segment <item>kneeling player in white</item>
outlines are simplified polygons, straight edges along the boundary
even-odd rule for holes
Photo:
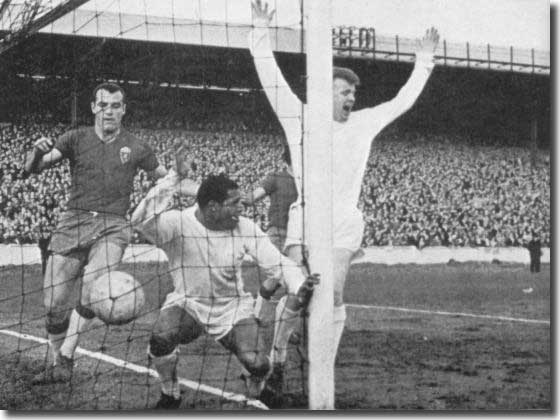
[[[242,261],[247,254],[258,264],[268,280],[284,281],[288,291],[299,296],[303,305],[308,301],[316,279],[312,277],[307,279],[299,267],[279,252],[256,224],[240,215],[243,209],[238,184],[222,175],[208,177],[200,186],[197,196],[197,205],[183,210],[169,210],[176,182],[170,182],[167,189],[165,180],[139,204],[133,215],[132,221],[136,229],[165,252],[169,261],[169,268],[174,284],[174,291],[167,295],[150,340],[149,353],[162,382],[162,397],[155,408],[178,408],[181,402],[176,370],[178,354],[177,345],[191,342],[204,333],[209,334],[236,356],[250,375],[249,380],[251,397],[257,397],[271,368],[258,323],[254,315],[254,297],[245,290],[241,272]]]

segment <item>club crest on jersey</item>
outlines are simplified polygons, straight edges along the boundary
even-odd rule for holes
[[[131,149],[128,147],[122,147],[120,150],[120,159],[123,165],[129,162],[130,161]]]

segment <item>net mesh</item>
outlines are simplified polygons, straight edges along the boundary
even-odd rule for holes
[[[199,183],[211,174],[226,174],[248,193],[263,189],[266,197],[244,208],[243,214],[276,241],[283,232],[273,229],[287,223],[270,214],[271,192],[284,177],[286,142],[293,162],[301,158],[301,137],[287,136],[275,113],[277,103],[265,94],[266,89],[279,90],[278,83],[262,83],[248,48],[252,10],[235,2],[98,0],[85,3],[69,1],[0,2],[2,45],[0,97],[1,202],[2,260],[0,271],[0,406],[11,410],[152,409],[160,397],[160,381],[146,350],[161,315],[161,306],[174,286],[167,253],[147,244],[148,238],[135,231],[118,268],[131,274],[140,284],[146,301],[140,315],[128,324],[107,326],[97,319],[80,338],[70,380],[35,386],[32,379],[50,364],[45,329],[47,287],[43,283],[50,237],[67,208],[71,175],[69,160],[24,180],[20,158],[42,136],[56,139],[72,128],[92,125],[92,88],[104,81],[120,83],[127,95],[124,127],[152,148],[161,164],[171,170],[180,149],[186,147],[190,159],[187,177]],[[534,228],[543,233],[543,245],[550,245],[550,161],[546,151],[535,149],[547,145],[549,79],[522,74],[467,73],[463,67],[549,74],[549,53],[497,47],[445,44],[438,46],[436,64],[451,67],[434,77],[412,112],[383,132],[369,160],[359,205],[366,215],[363,246],[387,247],[376,259],[392,264],[411,256],[393,249],[394,244],[410,247],[412,256],[444,262],[435,273],[415,266],[413,274],[402,275],[402,267],[353,270],[354,287],[347,289],[350,331],[345,333],[337,370],[337,408],[428,409],[549,408],[547,371],[524,375],[550,363],[546,293],[534,294],[530,308],[516,295],[504,305],[513,288],[528,290],[523,269],[494,266],[458,268],[449,247],[524,246],[524,237]],[[178,380],[183,394],[181,407],[206,410],[266,409],[248,394],[239,358],[204,333],[192,343],[179,345]],[[358,98],[359,108],[392,99],[409,75],[413,40],[376,34],[374,29],[342,27],[333,29],[333,47],[339,64],[358,58],[352,65],[362,77],[364,95]],[[304,103],[306,83],[301,12],[277,0],[269,5],[278,11],[269,31],[276,61],[291,90]],[[281,408],[307,407],[307,341],[304,316],[289,339]],[[496,329],[495,321],[460,321],[451,338],[445,335],[451,325],[425,318],[427,310],[439,311],[447,301],[450,317],[463,320],[463,315],[507,306],[495,319],[515,323],[490,338],[488,331]],[[276,304],[286,290],[282,287],[261,310],[260,330],[268,353],[272,345]],[[246,290],[254,297],[267,274],[248,256],[241,264]],[[143,169],[135,176],[126,220],[155,183]],[[538,103],[538,137],[528,142],[526,116],[534,98]],[[78,301],[83,272],[77,272],[67,281],[72,290],[62,306],[70,310]],[[173,196],[173,208],[184,210],[195,204],[193,198]],[[290,117],[300,126],[300,108],[292,108]],[[452,387],[458,381],[468,381],[467,391]],[[473,383],[472,378],[495,378],[496,382]],[[186,240],[202,242],[206,238],[192,235]],[[496,366],[510,370],[487,373]],[[529,360],[519,370],[517,359]],[[506,397],[522,395],[521,402]],[[302,181],[296,172],[296,190]],[[475,358],[489,353],[486,361]]]
[[[284,179],[287,175],[282,157],[285,143],[282,132],[255,75],[247,48],[251,27],[249,6],[240,17],[229,2],[224,2],[222,15],[205,2],[130,2],[122,1],[92,1],[39,28],[40,42],[23,41],[10,51],[16,57],[18,70],[12,76],[22,96],[11,93],[11,109],[6,118],[14,122],[4,134],[14,140],[2,143],[8,153],[23,153],[41,136],[56,139],[75,127],[91,126],[93,117],[90,107],[93,86],[104,81],[119,83],[126,92],[125,128],[152,148],[161,164],[172,170],[178,149],[186,150],[190,162],[187,177],[199,183],[212,174],[224,174],[236,182],[244,192],[265,188],[265,196],[245,208],[242,214],[266,232],[280,249],[283,232],[272,235],[274,224],[285,229],[286,208],[268,211],[271,193],[283,206]],[[82,282],[98,274],[80,271],[55,287],[42,284],[43,270],[57,278],[52,266],[43,266],[35,245],[21,247],[25,254],[14,269],[3,269],[4,284],[18,276],[18,288],[8,287],[2,301],[12,314],[3,319],[2,328],[8,338],[2,356],[9,371],[2,379],[6,406],[27,409],[141,409],[153,407],[160,396],[159,380],[145,352],[166,295],[174,289],[167,256],[150,245],[142,234],[135,232],[118,268],[131,274],[141,285],[146,301],[139,318],[123,326],[108,326],[97,320],[80,337],[70,381],[28,387],[34,376],[51,363],[45,339],[45,304],[56,295],[57,286],[69,289],[72,293],[56,310],[69,310],[77,303]],[[181,345],[177,372],[184,396],[182,406],[207,409],[263,408],[263,404],[249,398],[241,377],[242,363],[213,337],[204,335],[188,345]],[[9,188],[35,204],[16,217],[9,209],[6,218],[16,221],[12,237],[23,243],[39,242],[43,264],[50,254],[47,249],[50,236],[66,215],[72,164],[66,158],[63,163],[25,180],[15,176]],[[292,338],[285,370],[285,391],[292,405],[305,406],[305,337],[300,320]],[[38,16],[45,15],[61,5],[45,2],[9,4],[3,27],[12,33],[21,32]],[[207,270],[227,271],[239,264],[247,291],[255,297],[268,272],[258,268],[259,251],[241,264],[234,260],[227,266],[209,266]],[[287,290],[282,287],[260,311],[259,340],[265,340],[266,355],[271,349],[275,318],[275,304]],[[134,179],[127,219],[154,183],[143,169]],[[25,53],[47,48],[60,59],[51,65],[35,67]],[[174,196],[173,207],[184,210],[195,204],[194,198]],[[28,396],[15,395],[23,384],[27,389]],[[93,144],[81,152],[95,154],[97,149]],[[85,241],[88,234],[84,224],[79,234]],[[105,228],[111,223],[104,216],[100,217]],[[204,280],[190,278],[184,280],[195,284]],[[205,241],[200,237],[192,236],[192,242]],[[19,114],[19,106],[27,110],[24,115]]]

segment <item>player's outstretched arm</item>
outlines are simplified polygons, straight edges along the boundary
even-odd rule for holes
[[[178,179],[177,175],[174,171],[170,171],[166,176],[158,181],[155,186],[150,189],[146,195],[140,202],[132,214],[131,221],[134,227],[140,226],[143,223],[167,210],[171,207],[178,183]]]
[[[285,283],[288,292],[292,294],[297,294],[306,281],[306,276],[302,269],[298,264],[282,254],[272,243],[267,235],[262,231],[258,225],[253,222],[246,219],[241,219],[239,227],[242,238],[247,238],[245,245],[245,250],[252,257],[264,274],[264,280],[261,285],[260,295],[268,299],[282,281]]]
[[[174,195],[177,191],[179,180],[178,176],[173,169],[163,178],[158,181],[155,186],[151,188],[135,209],[131,217],[131,224],[133,229],[143,234],[149,241],[158,246],[172,239],[176,233],[179,216],[176,212],[170,212],[174,201]]]
[[[376,121],[384,127],[410,109],[414,104],[424,88],[432,72],[434,65],[434,54],[440,39],[438,31],[433,27],[427,30],[422,38],[416,40],[416,59],[413,71],[406,83],[400,90],[395,98],[374,108]]]
[[[165,175],[159,179],[155,185],[148,192],[144,198],[138,205],[133,214],[131,220],[134,227],[138,230],[147,230],[148,222],[153,219],[170,209],[173,203],[173,197],[175,193],[185,196],[196,196],[199,186],[196,182],[188,178],[192,170],[192,160],[189,159],[187,146],[182,145],[175,153],[175,159],[173,167],[170,171],[165,171]]]
[[[23,169],[24,177],[28,177],[31,173],[38,173],[54,164],[62,159],[62,154],[58,149],[54,148],[54,141],[46,137],[42,137],[34,143],[32,150],[27,153],[24,162]]]
[[[272,51],[269,30],[269,26],[275,13],[274,9],[269,12],[267,3],[260,0],[256,0],[252,2],[253,29],[249,34],[249,46],[259,78],[268,99],[289,138],[292,131],[299,133],[301,126],[301,122],[299,118],[301,115],[301,103],[297,97],[291,90],[278,67]]]

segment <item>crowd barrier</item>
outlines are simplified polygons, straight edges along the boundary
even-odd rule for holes
[[[528,249],[521,247],[498,247],[494,248],[486,247],[443,247],[439,246],[431,247],[427,247],[420,250],[413,246],[399,246],[397,247],[374,247],[363,249],[363,255],[355,259],[352,263],[363,263],[372,262],[381,263],[389,265],[400,264],[436,264],[447,263],[452,260],[459,262],[475,261],[486,262],[492,262],[497,261],[501,262],[529,264],[530,258]],[[550,263],[550,248],[543,248],[542,252],[541,263]]]
[[[438,247],[427,247],[420,250],[412,246],[397,246],[393,247],[373,247],[363,249],[363,254],[354,259],[353,263],[375,263],[391,265],[398,264],[434,264],[447,263],[451,260],[462,262],[472,261],[491,262],[495,261],[513,263],[529,264],[530,260],[528,250],[522,247],[480,248],[462,247],[458,248]],[[39,248],[35,245],[22,245],[10,244],[8,245],[0,245],[0,266],[35,264],[39,264],[41,260]],[[126,249],[123,261],[127,263],[140,262],[163,262],[167,260],[165,254],[160,250],[150,245],[131,245]],[[541,263],[550,263],[550,248],[542,248]]]

